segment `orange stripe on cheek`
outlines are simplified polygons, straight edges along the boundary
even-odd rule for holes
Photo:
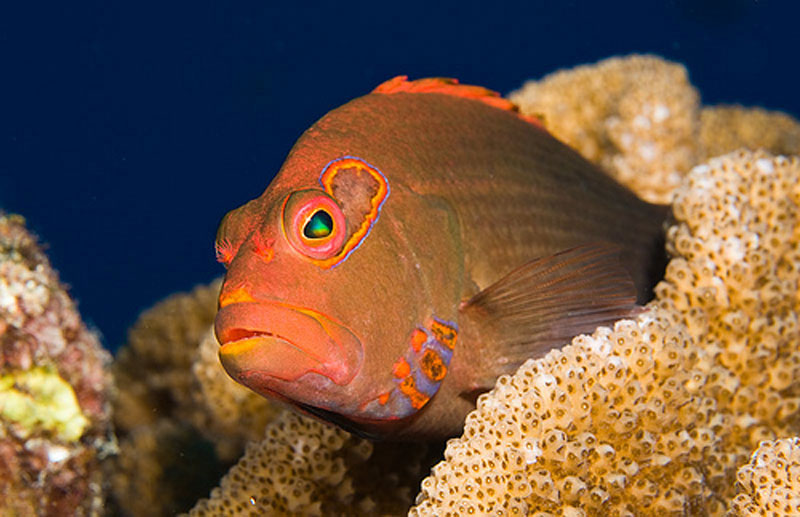
[[[391,392],[387,392],[380,395],[379,394],[378,400],[381,405],[385,405],[388,401],[390,397]]]
[[[220,294],[219,303],[220,308],[222,308],[233,303],[252,302],[256,301],[246,290],[242,288],[238,288],[230,292],[224,292]]]

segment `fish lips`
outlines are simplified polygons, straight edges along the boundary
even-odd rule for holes
[[[227,305],[220,309],[215,320],[215,332],[220,345],[219,356],[222,364],[228,374],[239,382],[263,394],[275,395],[268,379],[291,382],[309,373],[318,373],[341,387],[350,383],[360,370],[363,360],[363,347],[360,341],[346,326],[315,310],[279,302],[265,301],[249,301]]]

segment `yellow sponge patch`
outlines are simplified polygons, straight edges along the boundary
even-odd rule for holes
[[[72,387],[52,369],[38,367],[26,371],[16,372],[0,376],[0,417],[14,424],[14,431],[24,438],[38,431],[51,432],[60,440],[71,442],[80,438],[89,423],[88,419],[83,415]]]

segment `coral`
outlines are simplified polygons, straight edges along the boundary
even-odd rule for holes
[[[600,62],[550,74],[541,80],[528,82],[521,89],[510,94],[509,99],[519,106],[522,113],[529,116],[538,116],[552,134],[610,172],[617,180],[631,188],[651,202],[668,203],[673,189],[678,185],[682,175],[697,163],[698,153],[695,142],[699,129],[699,95],[689,82],[685,67],[656,57],[635,55],[621,58],[611,58]]]
[[[700,112],[700,121],[699,146],[705,159],[735,151],[741,148],[755,149],[762,148],[776,154],[800,154],[800,123],[788,115],[780,112],[769,111],[757,108],[747,108],[739,106],[715,106],[703,108]]]
[[[529,360],[512,376],[501,377],[492,391],[479,397],[478,408],[467,417],[463,437],[449,441],[444,458],[425,480],[411,515],[507,514],[636,515],[722,513],[732,493],[735,469],[761,439],[797,433],[800,398],[800,338],[798,320],[800,159],[739,151],[693,168],[677,192],[673,207],[676,220],[667,233],[667,245],[673,257],[646,313],[583,337],[537,360]]]
[[[110,412],[107,400],[111,380],[106,368],[111,358],[100,346],[97,336],[83,324],[74,304],[35,239],[27,230],[22,217],[0,214],[0,515],[100,515],[105,494],[100,459],[113,450],[114,444],[110,436]]]
[[[760,440],[796,434],[798,430],[800,399],[800,336],[798,291],[800,256],[800,208],[800,158],[774,157],[763,151],[753,153],[740,151],[710,161],[693,169],[682,187],[677,191],[673,209],[677,222],[669,228],[667,236],[668,251],[674,256],[667,268],[665,279],[656,289],[656,304],[678,313],[694,338],[714,361],[708,365],[709,381],[704,389],[717,400],[720,411],[731,415],[732,425],[721,436],[729,453],[736,456],[735,464],[743,463]]]
[[[467,417],[463,436],[448,443],[444,459],[422,483],[422,491],[410,515],[526,515],[544,511],[556,515],[650,515],[682,513],[708,502],[718,503],[707,485],[705,465],[720,454],[719,441],[713,430],[719,424],[714,401],[698,393],[707,377],[695,366],[699,358],[685,329],[674,325],[671,316],[661,309],[654,309],[634,321],[622,320],[612,329],[600,328],[591,336],[581,336],[560,350],[554,350],[541,359],[528,361],[512,376],[502,376],[491,393],[480,396],[477,409]]]
[[[277,411],[267,400],[237,384],[226,375],[217,358],[218,345],[210,328],[215,314],[219,280],[197,288],[190,293],[181,293],[170,296],[142,314],[130,332],[128,345],[121,349],[113,369],[118,389],[114,400],[116,425],[120,439],[120,451],[115,469],[111,476],[114,495],[119,505],[132,515],[173,515],[188,508],[217,482],[227,466],[241,454],[247,441],[260,439],[267,424]],[[174,451],[194,451],[195,463],[203,463],[203,476],[192,471],[177,477],[174,473],[184,468],[186,460]]]
[[[441,451],[422,444],[373,444],[327,424],[286,411],[267,426],[266,435],[261,442],[249,444],[243,458],[227,474],[219,487],[212,491],[209,499],[201,500],[188,515],[194,517],[224,515],[228,516],[373,515],[399,515],[405,512],[413,498],[413,493],[424,471]]]
[[[730,516],[787,516],[800,514],[800,437],[773,441],[764,441],[753,454],[749,463],[739,469],[737,475],[737,495],[733,500]]]
[[[510,94],[509,98],[526,116],[538,116],[551,133],[609,172],[618,180],[651,202],[670,203],[672,193],[688,170],[701,161],[743,148],[754,150],[761,148],[776,154],[800,154],[800,123],[784,113],[734,106],[700,107],[698,92],[690,85],[685,67],[654,56],[632,56],[612,58],[593,64],[553,73],[540,80],[527,82],[521,89]]]
[[[115,401],[115,424],[118,430],[124,432],[148,422],[153,422],[161,416],[179,411],[183,418],[191,420],[197,407],[193,398],[194,386],[192,364],[201,339],[213,322],[219,285],[215,282],[208,286],[199,286],[190,293],[176,293],[142,313],[129,332],[128,344],[119,350],[113,369],[116,383],[119,388]],[[144,370],[148,375],[141,375]]]
[[[123,514],[138,516],[174,515],[191,507],[210,487],[215,486],[229,466],[220,462],[211,443],[201,437],[197,430],[190,425],[165,418],[161,418],[151,424],[134,428],[121,442],[115,470],[111,478],[116,504],[123,509]]]

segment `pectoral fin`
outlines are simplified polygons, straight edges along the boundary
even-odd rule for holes
[[[583,333],[590,333],[597,327],[634,314],[640,309],[636,304],[636,289],[631,276],[620,263],[618,247],[603,243],[579,246],[547,257],[536,259],[518,268],[461,305],[462,316],[473,330],[478,346],[483,349],[480,367],[493,378],[501,374],[512,372],[527,359],[541,357],[551,349],[569,343],[574,336]]]

